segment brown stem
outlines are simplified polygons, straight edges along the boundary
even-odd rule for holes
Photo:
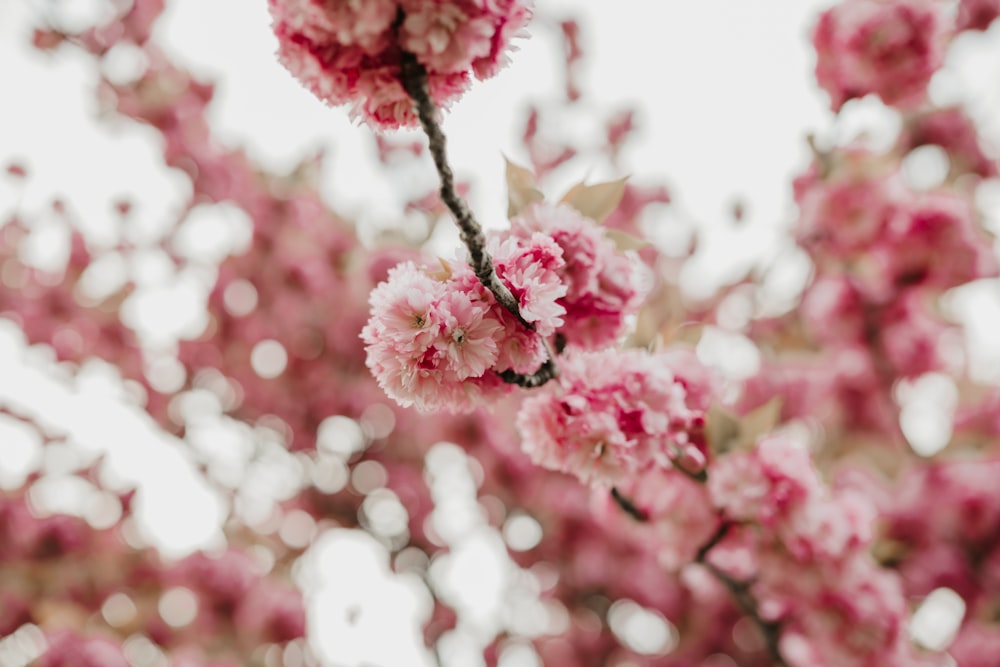
[[[672,463],[675,470],[696,482],[703,484],[707,482],[708,478],[707,471],[703,469],[697,472],[693,472],[687,469],[675,460]]]
[[[747,582],[736,580],[708,560],[708,552],[725,537],[732,525],[731,521],[723,521],[717,530],[698,551],[695,560],[706,568],[729,592],[733,600],[745,616],[749,617],[760,632],[773,664],[779,667],[789,667],[780,652],[780,624],[763,618],[751,591],[752,582]]]
[[[499,377],[505,382],[509,384],[514,384],[523,388],[536,388],[545,384],[549,381],[557,377],[557,369],[551,357],[549,357],[534,373],[529,375],[521,374],[509,369],[498,373]]]
[[[695,558],[695,562],[700,563],[704,563],[709,551],[721,541],[727,534],[732,525],[729,521],[722,521],[716,531],[703,546],[699,548]]]
[[[611,496],[618,506],[628,515],[638,522],[646,522],[649,518],[647,513],[634,504],[632,500],[621,494],[617,487],[612,487],[611,492]]]
[[[515,316],[527,328],[534,329],[520,314],[517,300],[496,274],[492,260],[485,248],[485,237],[481,227],[465,201],[457,192],[452,171],[446,156],[446,138],[437,120],[438,109],[429,93],[426,70],[411,53],[403,52],[401,64],[401,83],[413,101],[422,127],[429,140],[429,149],[440,178],[440,197],[453,215],[460,230],[462,240],[470,252],[470,264],[480,282],[492,292],[500,304]]]
[[[481,226],[475,218],[467,203],[458,193],[455,187],[454,176],[447,159],[446,148],[446,138],[438,121],[438,109],[430,94],[426,70],[412,53],[404,51],[401,57],[401,83],[413,102],[422,128],[428,139],[430,152],[440,179],[440,198],[452,214],[460,231],[460,238],[469,251],[469,263],[481,283],[493,294],[497,301],[525,327],[534,332],[534,326],[523,318],[519,310],[518,300],[496,274],[492,259],[486,249],[486,240]],[[538,387],[557,376],[556,368],[551,356],[533,375],[523,375],[509,370],[498,374],[506,382],[525,387]]]

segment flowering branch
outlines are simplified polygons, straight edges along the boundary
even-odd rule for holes
[[[451,212],[459,228],[461,240],[469,251],[469,263],[478,279],[494,296],[499,304],[513,315],[527,329],[534,331],[535,327],[521,316],[517,299],[497,275],[490,255],[486,249],[486,240],[481,226],[475,218],[467,203],[458,193],[455,187],[453,172],[447,160],[446,147],[446,138],[437,120],[438,108],[429,92],[426,70],[412,53],[404,51],[401,58],[401,83],[414,103],[420,123],[428,139],[430,152],[440,179],[440,198]],[[539,387],[556,377],[558,373],[550,351],[548,359],[534,374],[526,375],[507,370],[498,374],[506,383],[528,388]]]
[[[773,663],[780,667],[788,667],[788,664],[781,655],[779,646],[780,634],[780,625],[775,622],[765,620],[760,614],[757,604],[750,591],[750,582],[744,582],[734,579],[718,567],[703,559],[699,562],[718,580],[726,587],[734,601],[744,614],[751,619],[762,634],[768,652]]]
[[[750,590],[751,582],[745,582],[734,579],[720,568],[708,561],[707,557],[710,550],[716,546],[728,533],[732,523],[728,521],[723,521],[717,530],[697,552],[694,562],[701,564],[719,581],[724,585],[737,605],[745,615],[750,618],[759,630],[765,642],[766,647],[773,663],[781,667],[788,667],[787,663],[782,656],[779,649],[780,633],[780,624],[765,620],[760,614],[757,604]]]
[[[461,239],[470,252],[470,263],[478,279],[495,297],[500,304],[511,313],[529,330],[535,328],[520,315],[517,299],[501,281],[496,274],[491,257],[485,248],[486,241],[482,229],[468,205],[455,189],[454,176],[446,156],[446,138],[437,120],[438,109],[429,92],[426,70],[411,53],[403,52],[401,66],[401,83],[413,101],[422,127],[429,140],[429,148],[441,182],[440,193],[441,199],[452,213],[461,232]]]
[[[731,521],[723,521],[715,532],[697,551],[694,562],[702,565],[728,590],[733,600],[745,616],[749,617],[761,633],[772,662],[779,667],[788,667],[788,664],[781,655],[779,646],[780,636],[780,624],[766,620],[761,616],[757,603],[750,590],[751,582],[745,582],[734,579],[724,571],[707,560],[709,551],[724,539],[732,525]],[[647,522],[650,517],[631,500],[623,495],[618,489],[613,487],[610,492],[612,498],[623,511],[638,522]]]

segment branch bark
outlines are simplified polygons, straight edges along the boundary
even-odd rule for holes
[[[469,262],[478,279],[494,296],[499,304],[509,312],[527,329],[534,331],[534,326],[525,320],[519,311],[518,300],[496,274],[492,258],[486,249],[486,240],[481,226],[475,218],[468,204],[456,191],[453,172],[448,162],[446,152],[447,144],[445,135],[438,121],[438,109],[429,92],[427,72],[412,53],[403,51],[401,61],[401,83],[414,104],[421,126],[429,141],[429,149],[440,180],[440,198],[453,215],[460,232],[460,237],[469,252]],[[527,375],[508,370],[498,374],[505,382],[528,388],[538,387],[557,377],[557,369],[550,352],[549,358],[534,374]]]
[[[717,530],[698,551],[695,560],[709,571],[729,592],[731,597],[746,617],[750,618],[761,634],[767,651],[774,665],[781,667],[789,667],[780,652],[780,624],[763,618],[751,590],[752,582],[738,581],[708,560],[708,555],[711,549],[724,539],[733,524],[728,521],[723,521]]]
[[[709,551],[722,541],[733,524],[728,521],[723,521],[715,532],[697,552],[694,561],[707,569],[729,592],[734,602],[744,615],[749,618],[759,630],[773,664],[778,667],[790,667],[780,653],[780,624],[763,618],[751,590],[752,582],[738,581],[708,560]],[[611,496],[622,510],[638,522],[646,522],[650,519],[645,512],[636,506],[632,500],[622,495],[614,486],[611,490]]]

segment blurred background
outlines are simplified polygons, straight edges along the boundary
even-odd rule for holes
[[[633,110],[636,135],[613,165],[598,163],[556,173],[549,194],[558,195],[573,183],[632,176],[634,183],[666,184],[673,204],[648,208],[641,225],[663,251],[682,255],[697,234],[699,250],[680,278],[690,298],[704,297],[758,263],[783,267],[775,279],[794,293],[808,271],[784,235],[793,216],[790,182],[809,162],[808,134],[828,144],[848,144],[864,132],[872,142],[892,140],[900,119],[873,100],[855,101],[836,119],[813,81],[809,30],[825,3],[808,0],[728,0],[591,3],[539,0],[530,38],[520,40],[511,65],[494,79],[476,84],[445,116],[451,159],[478,216],[489,227],[505,225],[504,157],[527,164],[521,136],[530,105],[548,105],[565,95],[562,19],[576,18],[585,55],[578,72],[585,93],[571,115],[548,117],[545,132],[582,148],[603,142],[603,121],[611,114]],[[70,48],[44,53],[31,46],[33,28],[47,24],[72,33],[105,21],[115,6],[104,0],[0,0],[0,166],[21,165],[31,177],[23,182],[0,178],[0,220],[17,211],[33,220],[34,230],[22,260],[39,268],[61,268],[70,252],[70,238],[52,219],[51,202],[57,196],[94,244],[126,239],[138,246],[172,227],[191,195],[189,182],[163,166],[158,134],[134,122],[102,113],[94,92],[97,76],[92,63]],[[0,420],[0,488],[17,488],[37,469],[53,477],[32,496],[40,511],[77,513],[96,526],[112,525],[118,518],[102,493],[59,476],[101,456],[112,480],[141,489],[134,511],[140,536],[174,558],[219,543],[227,505],[203,480],[187,451],[131,403],[129,387],[108,364],[94,361],[71,373],[43,346],[28,346],[16,324],[0,319],[0,404],[67,436],[63,447],[45,446],[17,420]],[[431,169],[388,168],[378,160],[375,137],[340,110],[324,107],[278,64],[265,0],[171,0],[152,37],[170,58],[216,86],[208,117],[216,136],[274,172],[291,172],[323,152],[319,181],[325,202],[357,225],[362,241],[412,222],[406,203],[434,186]],[[344,531],[315,545],[297,574],[300,584],[318,593],[309,600],[314,648],[338,665],[430,665],[415,619],[427,613],[425,594],[408,578],[389,573],[386,547],[359,531]],[[177,240],[198,265],[175,275],[155,252],[100,264],[87,278],[94,294],[109,293],[128,275],[138,286],[123,312],[149,348],[164,353],[156,373],[165,386],[171,383],[170,353],[179,339],[196,337],[207,324],[205,304],[221,259],[246,247],[252,226],[247,215],[234,205],[204,204],[189,213]],[[451,554],[444,574],[463,614],[488,628],[500,605],[524,582],[500,540],[538,541],[538,527],[527,517],[503,536],[475,519],[475,486],[455,447],[432,450],[438,492],[452,500]],[[988,141],[1000,146],[1000,33],[962,35],[930,91],[937,102],[964,102]],[[200,434],[215,471],[243,480],[242,513],[263,518],[301,474],[292,456],[277,446],[253,458],[239,431],[205,417]],[[1000,350],[987,342],[1000,323],[1000,299],[973,290],[960,308],[977,342],[979,374],[1000,380]],[[669,642],[674,629],[660,617],[634,615],[623,632],[637,642]],[[142,72],[141,54],[124,46],[104,59],[105,77],[126,83]],[[458,245],[451,225],[437,225],[427,246],[447,255]],[[475,642],[453,638],[448,664],[476,664]],[[349,419],[328,429],[330,447],[351,449],[355,434]],[[287,528],[290,540],[311,540],[308,518]],[[1000,195],[996,187],[983,187],[984,210],[994,215]],[[127,229],[114,211],[124,199],[131,202]],[[532,655],[511,653],[510,664],[532,664]],[[193,399],[187,410],[210,412]],[[417,139],[404,131],[392,140]]]

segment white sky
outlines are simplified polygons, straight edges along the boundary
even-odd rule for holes
[[[778,226],[790,217],[790,178],[806,165],[805,135],[812,130],[829,131],[833,118],[813,83],[807,33],[818,9],[831,3],[812,0],[618,0],[611,2],[538,1],[538,10],[547,16],[580,15],[587,54],[586,88],[601,111],[636,103],[641,132],[624,158],[639,182],[666,180],[677,203],[661,222],[679,224],[678,217],[703,226],[714,249],[695,278],[718,278],[730,266],[774,248]],[[15,206],[40,212],[57,192],[97,240],[110,241],[113,229],[112,202],[125,194],[138,202],[131,233],[140,238],[170,223],[188,196],[189,184],[161,167],[156,133],[130,123],[96,123],[92,71],[70,52],[48,57],[26,49],[31,18],[58,4],[85,21],[103,6],[99,0],[0,0],[0,90],[9,91],[0,107],[0,168],[15,159],[26,163],[32,178],[21,193],[0,178],[0,217]],[[399,186],[375,165],[368,130],[351,126],[344,112],[322,106],[277,64],[264,0],[174,0],[158,28],[157,39],[177,60],[219,83],[211,118],[222,138],[247,145],[253,156],[277,168],[288,168],[323,146],[330,156],[325,192],[336,210],[370,223],[387,224],[398,213]],[[177,553],[211,542],[222,517],[208,491],[196,484],[190,468],[168,438],[152,435],[140,412],[122,407],[114,384],[97,365],[75,386],[26,360],[14,328],[0,326],[0,400],[60,423],[88,451],[108,450],[121,476],[140,481],[146,490],[141,510],[155,540]],[[456,171],[474,183],[473,207],[488,225],[502,225],[505,202],[502,154],[523,158],[516,139],[527,101],[561,95],[557,44],[537,38],[522,43],[512,65],[494,80],[474,86],[444,122]],[[340,664],[414,665],[417,637],[408,627],[414,610],[411,582],[385,579],[379,548],[363,540],[325,547],[317,559],[333,558],[341,567],[327,568],[324,583],[338,591],[317,604],[325,649],[338,653]],[[1000,50],[995,47],[962,55],[936,85],[936,92],[947,99],[975,91],[980,116],[1000,107]],[[456,538],[456,571],[488,552],[491,538],[473,525]],[[12,437],[0,440],[0,463],[15,469],[40,453],[27,439]],[[837,137],[845,141],[862,121],[891,126],[893,118],[859,104],[853,119],[842,120]],[[163,312],[160,303],[180,308],[202,289],[195,279],[141,312]],[[747,200],[747,222],[737,234],[722,224],[736,196]],[[369,619],[350,629],[339,620],[353,604],[367,605]],[[454,639],[455,664],[470,665],[469,647]],[[186,314],[168,316],[197,330],[198,315],[188,304]],[[614,177],[622,174],[580,173],[566,179]],[[345,580],[343,562],[359,564]],[[513,575],[498,564],[498,581]],[[999,121],[987,128],[1000,139]],[[146,330],[163,328],[146,317]],[[151,269],[150,285],[163,278]]]

